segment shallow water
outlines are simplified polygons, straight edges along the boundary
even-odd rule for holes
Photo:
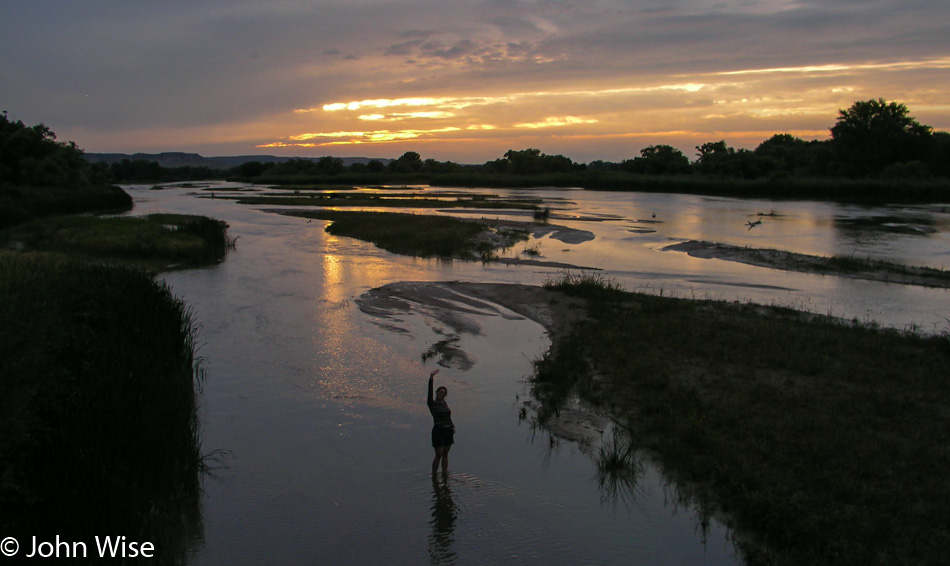
[[[472,315],[481,332],[462,335],[460,345],[475,363],[469,370],[443,369],[437,379],[447,387],[458,431],[447,481],[429,475],[431,419],[423,402],[428,372],[437,366],[421,362],[421,354],[452,330],[418,312],[391,320],[367,316],[353,303],[365,290],[401,280],[539,283],[558,274],[556,269],[416,259],[393,255],[366,243],[325,234],[324,223],[266,213],[222,199],[198,199],[190,188],[154,191],[132,186],[136,214],[164,211],[204,214],[227,221],[238,248],[215,268],[169,273],[163,277],[195,311],[207,376],[201,401],[203,451],[219,453],[220,465],[204,483],[203,526],[192,564],[420,564],[505,564],[515,562],[561,564],[739,564],[725,527],[713,518],[704,530],[698,511],[684,504],[655,468],[646,461],[635,488],[620,499],[599,488],[592,459],[577,445],[534,430],[518,417],[531,364],[549,344],[538,324],[512,316]],[[670,195],[603,193],[550,189],[539,193],[556,204],[554,223],[594,232],[595,239],[573,245],[546,237],[536,242],[545,259],[599,267],[630,289],[648,289],[669,294],[800,305],[817,312],[876,320],[891,326],[939,327],[950,314],[948,291],[789,273],[660,250],[676,240],[701,239],[810,253],[863,255],[943,268],[948,255],[948,214],[933,208],[865,208],[816,203],[776,203]],[[772,210],[776,212],[750,231],[744,223]],[[898,230],[887,225],[901,222],[937,231]],[[578,218],[591,216],[611,219],[598,222]]]

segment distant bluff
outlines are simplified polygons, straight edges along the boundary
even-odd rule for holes
[[[85,160],[90,163],[103,163],[108,164],[117,163],[123,160],[157,162],[161,167],[171,168],[191,166],[192,167],[206,167],[214,169],[229,169],[252,161],[281,163],[294,159],[311,159],[315,161],[321,158],[299,157],[283,157],[268,155],[252,155],[205,157],[197,153],[175,152],[164,152],[160,153],[137,153],[133,154],[117,153],[84,153]],[[387,164],[393,159],[381,158],[351,157],[341,157],[345,167],[359,162],[365,164],[373,160]]]

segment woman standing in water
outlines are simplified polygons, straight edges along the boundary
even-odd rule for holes
[[[435,370],[430,373],[428,384],[427,404],[434,421],[431,437],[435,455],[432,465],[432,473],[436,474],[441,462],[442,473],[448,473],[448,455],[454,440],[455,427],[451,419],[451,410],[445,400],[447,393],[446,387],[440,386],[435,392],[435,397],[433,397],[433,387],[434,377],[440,370]]]

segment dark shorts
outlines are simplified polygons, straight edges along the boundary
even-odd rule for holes
[[[433,447],[442,447],[454,444],[454,434],[453,429],[439,426],[434,426],[431,433]]]

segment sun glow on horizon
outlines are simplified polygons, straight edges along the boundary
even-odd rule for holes
[[[829,73],[842,71],[897,70],[924,69],[950,69],[950,57],[942,57],[913,61],[902,61],[885,63],[834,64],[788,67],[781,67],[718,72],[714,75],[726,76],[737,75],[771,74],[786,73],[792,74]]]
[[[791,133],[811,139],[825,139],[839,109],[862,97],[878,74],[950,69],[950,56],[927,59],[890,62],[874,61],[742,69],[681,75],[643,77],[638,84],[620,84],[526,91],[388,98],[376,97],[330,103],[293,111],[298,115],[307,115],[316,127],[307,133],[292,135],[256,147],[313,147],[379,144],[412,141],[420,143],[466,141],[485,146],[538,147],[553,140],[560,145],[572,140],[599,140],[602,145],[612,140],[634,139],[656,144],[676,141],[682,148],[724,138],[751,148],[777,133]],[[405,123],[404,128],[363,130],[353,124]],[[942,112],[945,105],[937,104],[922,90],[920,107]]]

